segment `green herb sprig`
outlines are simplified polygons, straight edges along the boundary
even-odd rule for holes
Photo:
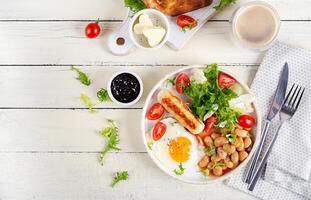
[[[106,138],[106,144],[102,151],[100,153],[99,160],[102,165],[103,165],[103,161],[107,152],[112,151],[118,151],[122,150],[116,145],[118,145],[120,141],[119,136],[119,130],[114,121],[110,119],[107,119],[107,124],[108,122],[109,126],[104,128],[98,133]]]
[[[99,101],[104,102],[111,102],[111,100],[108,94],[108,91],[106,89],[102,88],[97,92],[97,96],[99,100]]]
[[[143,1],[141,0],[124,0],[125,6],[125,7],[129,7],[134,14],[146,8],[147,8]]]
[[[220,11],[224,9],[225,7],[230,6],[230,5],[235,3],[237,1],[235,0],[221,0],[218,5],[214,6],[214,8],[216,11]]]
[[[78,77],[75,78],[78,80],[83,84],[87,86],[89,86],[91,83],[91,81],[86,73],[82,72],[80,69],[76,68],[73,66],[71,66],[71,69],[72,71],[76,71],[78,73]]]
[[[178,168],[174,169],[173,172],[177,175],[181,176],[183,173],[184,175],[185,169],[182,164],[181,162],[178,166]]]
[[[208,154],[210,156],[216,155],[216,147],[213,145],[209,145],[211,146],[208,146],[203,149],[204,153]]]
[[[91,102],[91,98],[89,97],[85,94],[81,94],[80,98],[80,102],[81,100],[89,110],[90,113],[94,113],[97,111],[92,108],[96,105]]]
[[[113,187],[118,183],[121,181],[127,180],[129,177],[128,171],[123,171],[119,172],[116,172],[116,173],[112,181],[111,186],[112,187]]]

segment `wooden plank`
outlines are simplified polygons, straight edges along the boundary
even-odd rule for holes
[[[86,22],[14,22],[1,22],[0,25],[1,34],[0,39],[0,65],[14,65],[35,64],[39,65],[48,64],[63,64],[68,65],[75,64],[92,65],[129,63],[134,64],[150,64],[154,65],[161,64],[169,64],[178,65],[216,62],[225,63],[260,63],[263,53],[241,49],[234,45],[230,38],[230,24],[227,22],[211,22],[205,25],[191,40],[183,49],[177,52],[165,47],[155,53],[151,51],[138,50],[126,56],[120,57],[112,55],[106,48],[107,36],[121,23],[104,23],[102,37],[93,40],[85,38],[83,31]],[[301,21],[299,22],[283,22],[279,39],[288,43],[307,48],[311,48],[311,29],[310,22]],[[195,49],[195,54],[192,50]]]
[[[142,109],[123,109],[101,110],[94,114],[89,113],[88,110],[73,110],[69,109],[45,110],[40,109],[32,110],[14,110],[10,109],[0,111],[0,139],[0,152],[12,152],[35,151],[49,152],[54,151],[77,152],[97,152],[101,151],[105,144],[105,139],[96,132],[107,126],[106,121],[107,118],[115,120],[120,128],[120,147],[123,152],[145,152],[146,150],[142,142],[142,135],[140,127],[141,113]]]
[[[113,103],[102,103],[97,100],[96,94],[99,89],[106,86],[108,79],[115,73],[122,70],[129,70],[135,72],[141,76],[144,84],[144,91],[143,96],[139,103],[133,106],[135,108],[142,108],[145,100],[152,87],[166,75],[183,67],[183,66],[115,66],[111,67],[105,66],[79,67],[90,76],[92,83],[89,87],[83,85],[75,79],[77,73],[72,71],[68,66],[25,66],[21,67],[7,66],[0,67],[0,94],[5,94],[0,97],[0,108],[84,108],[85,106],[79,100],[80,94],[84,93],[91,97],[97,108],[118,108],[119,106]],[[245,83],[250,84],[257,69],[257,65],[248,67],[241,65],[234,65],[222,66],[234,74]]]
[[[69,0],[65,1],[59,0],[30,0],[26,1],[12,0],[8,0],[4,2],[5,6],[0,6],[0,19],[3,20],[95,20],[99,18],[105,20],[123,20],[126,10],[123,3],[123,0],[91,0],[85,1]],[[311,13],[309,12],[310,0],[265,0],[274,6],[278,11],[283,20],[311,20]],[[214,20],[230,20],[232,12],[240,5],[251,0],[239,0],[236,5],[226,9],[214,18]]]
[[[250,196],[225,186],[221,183],[217,183],[210,185],[195,185],[183,183],[168,176],[158,169],[152,162],[148,155],[139,153],[131,154],[115,154],[109,155],[103,167],[97,163],[96,154],[69,154],[55,153],[51,154],[25,153],[20,154],[10,153],[0,153],[0,181],[1,199],[12,199],[16,200],[33,199],[55,200],[56,199],[80,200],[89,199],[124,199],[147,200],[173,198],[186,200],[207,199],[220,200],[227,199],[238,200],[254,199]],[[128,170],[130,175],[129,180],[120,183],[115,188],[111,188],[110,184],[114,173],[121,170]]]

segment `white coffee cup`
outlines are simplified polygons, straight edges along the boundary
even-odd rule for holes
[[[232,33],[233,41],[240,46],[248,49],[257,50],[261,51],[266,50],[275,42],[279,32],[280,26],[280,19],[278,14],[276,10],[272,6],[265,2],[261,1],[251,1],[253,2],[246,3],[240,6],[234,13],[231,20],[232,24]]]

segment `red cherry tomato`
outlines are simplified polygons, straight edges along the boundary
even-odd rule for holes
[[[244,114],[242,115],[240,115],[238,119],[238,124],[244,128],[248,129],[253,127],[254,126],[256,122],[254,117],[250,115]]]
[[[190,80],[188,76],[189,75],[184,74],[186,73],[182,73],[178,75],[175,82],[176,91],[181,94],[183,93],[183,90],[184,88],[189,86],[190,84]]]
[[[209,117],[207,120],[206,119],[204,131],[207,133],[211,132],[210,131],[214,126],[217,121],[217,118],[214,116]]]
[[[196,20],[190,16],[184,15],[180,15],[179,17],[178,15],[177,21],[177,25],[181,27],[182,29],[183,27],[183,31],[187,28],[191,30],[192,28],[196,27],[198,23],[197,24],[197,20]]]
[[[155,103],[155,105],[154,103],[148,111],[146,116],[147,118],[147,119],[151,120],[155,120],[160,118],[163,114],[165,110],[163,106],[159,103]]]
[[[167,128],[165,124],[161,122],[157,122],[154,127],[153,130],[152,137],[153,135],[153,140],[156,141],[160,139],[165,133],[166,129]]]
[[[85,31],[86,36],[89,38],[95,38],[100,34],[101,30],[100,26],[99,26],[98,22],[94,22],[90,23],[86,26]]]
[[[218,85],[223,88],[228,88],[235,84],[236,82],[236,80],[234,78],[227,74],[220,72],[219,71],[218,78]]]

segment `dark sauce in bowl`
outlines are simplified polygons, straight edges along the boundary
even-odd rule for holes
[[[122,103],[129,103],[133,101],[139,96],[141,88],[140,83],[137,78],[133,75],[129,73],[121,73],[114,78],[111,83],[111,92],[114,98],[118,101]]]

